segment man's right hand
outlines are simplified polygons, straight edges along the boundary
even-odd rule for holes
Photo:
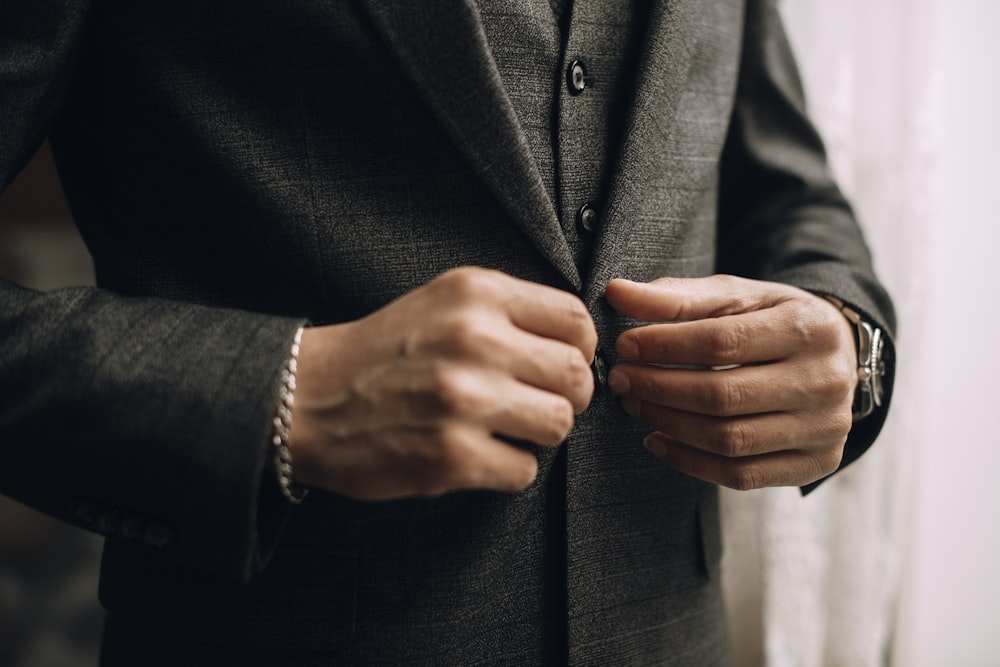
[[[594,389],[590,364],[598,339],[589,313],[583,303],[571,294],[485,269],[463,268],[452,270],[367,317],[351,323],[306,329],[301,340],[290,444],[297,481],[359,499],[377,500],[419,495],[435,495],[458,489],[523,490],[537,475],[537,460],[531,452],[502,440],[501,436],[557,447],[571,431],[575,415],[587,407]]]

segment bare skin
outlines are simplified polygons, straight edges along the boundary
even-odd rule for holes
[[[558,447],[590,400],[594,389],[590,364],[598,341],[586,306],[573,295],[482,268],[452,270],[365,318],[351,323],[305,329],[301,344],[290,442],[298,481],[361,500],[437,495],[458,489],[524,490],[537,476],[537,461],[530,451],[505,441],[503,437]],[[616,279],[607,286],[608,303],[628,317],[655,323],[626,331],[615,343],[622,362],[608,376],[626,411],[655,430],[644,443],[653,454],[681,472],[737,489],[806,484],[833,472],[839,464],[850,426],[856,364],[853,334],[845,318],[827,300],[789,286],[724,276],[696,279],[662,279],[646,284]],[[663,365],[737,366],[726,370],[676,369]]]
[[[306,329],[302,337],[290,441],[296,477],[302,482],[359,499],[380,500],[419,495],[437,495],[457,489],[523,490],[537,475],[537,460],[530,451],[499,439],[504,436],[550,447],[559,445],[572,429],[575,415],[587,407],[594,389],[590,365],[598,339],[588,310],[576,296],[484,269],[464,268],[450,271],[365,318],[346,324]]]
[[[725,276],[694,279],[662,279],[646,284],[617,279],[608,285],[606,295],[610,304],[621,313],[653,324],[625,331],[616,342],[617,353],[628,362],[616,366],[608,376],[612,389],[619,393],[625,410],[655,430],[644,443],[653,454],[683,473],[740,490],[779,485],[804,485],[832,473],[838,467],[852,422],[851,407],[857,376],[853,332],[843,315],[825,299],[789,286]],[[668,369],[655,364],[713,367],[739,366],[725,370]]]

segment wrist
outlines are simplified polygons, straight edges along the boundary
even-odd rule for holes
[[[296,386],[288,437],[288,448],[293,460],[293,475],[298,484],[327,487],[329,472],[326,468],[330,448],[331,424],[340,422],[339,418],[333,421],[347,388],[344,383],[355,371],[353,365],[358,357],[347,352],[358,348],[348,338],[352,329],[349,323],[305,328],[300,339],[297,361]]]
[[[837,297],[825,294],[825,298],[837,308],[851,326],[856,349],[857,369],[857,382],[852,412],[855,421],[865,418],[882,405],[884,392],[883,381],[886,372],[885,363],[883,358],[884,340],[881,328],[865,320],[857,311],[846,305]]]

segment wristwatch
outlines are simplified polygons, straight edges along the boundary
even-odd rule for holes
[[[857,371],[858,379],[852,410],[854,422],[869,415],[878,407],[882,405],[883,393],[883,379],[886,373],[885,362],[883,355],[884,341],[881,329],[867,322],[855,311],[846,305],[840,299],[826,294],[826,299],[839,309],[854,327],[857,350],[858,367]]]

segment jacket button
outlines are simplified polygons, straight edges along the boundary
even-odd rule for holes
[[[592,370],[594,377],[595,387],[595,391],[608,391],[607,378],[607,356],[602,348],[598,348],[592,363]]]
[[[597,210],[587,202],[577,211],[576,221],[580,231],[588,234],[594,232],[597,226],[599,216]]]
[[[569,66],[567,70],[567,82],[570,94],[577,95],[584,91],[588,84],[586,73],[586,69],[583,63],[578,60],[574,60]]]

